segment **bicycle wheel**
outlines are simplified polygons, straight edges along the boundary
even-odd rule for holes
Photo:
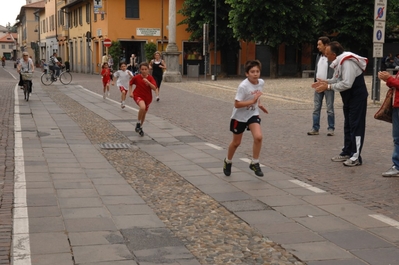
[[[72,75],[68,72],[62,72],[60,76],[59,77],[60,82],[65,85],[67,85],[71,83],[72,79]]]
[[[24,98],[27,102],[29,98],[28,86],[27,82],[24,82],[23,87],[24,94]]]
[[[43,73],[41,77],[41,82],[45,85],[47,86],[52,84],[53,82],[52,77],[51,79],[51,74],[49,73]]]

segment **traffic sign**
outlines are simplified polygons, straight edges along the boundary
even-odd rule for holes
[[[105,47],[110,47],[112,44],[111,40],[107,38],[105,39],[104,39],[103,43]]]
[[[373,42],[376,43],[384,43],[385,41],[385,22],[375,21],[374,25]]]
[[[374,21],[385,21],[386,19],[386,12],[387,0],[375,0]]]
[[[376,58],[381,58],[385,57],[383,55],[383,43],[374,43],[373,46],[373,57]]]

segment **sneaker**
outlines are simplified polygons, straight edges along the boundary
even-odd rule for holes
[[[343,162],[349,159],[351,157],[348,155],[340,155],[333,157],[330,159],[334,162]]]
[[[158,96],[157,95],[156,100],[158,102],[160,100]]]
[[[138,132],[140,136],[144,136],[144,133],[142,129],[143,128],[139,128],[139,132]]]
[[[110,97],[110,92],[108,90],[107,96]]]
[[[225,158],[224,161],[223,171],[226,176],[230,176],[231,175],[231,171],[232,163],[227,163]]]
[[[140,131],[141,125],[140,123],[137,123],[135,128],[135,132],[139,133],[138,132]]]
[[[122,101],[121,106],[121,108],[124,109],[125,107],[125,105]]]
[[[334,130],[329,129],[327,135],[328,136],[334,136]]]
[[[319,131],[316,130],[312,128],[312,130],[308,132],[307,131],[307,135],[319,135]]]
[[[103,97],[103,99],[106,99],[106,94],[104,92]]]
[[[359,160],[359,159],[354,160],[348,159],[344,162],[343,161],[343,165],[346,166],[352,167],[356,166],[360,166],[361,164]]]
[[[399,177],[399,170],[395,168],[397,167],[393,166],[392,166],[389,170],[383,173],[382,174],[383,177]]]
[[[249,166],[250,169],[254,171],[257,176],[262,177],[264,176],[263,172],[261,171],[260,164],[258,163],[252,164],[252,162]]]

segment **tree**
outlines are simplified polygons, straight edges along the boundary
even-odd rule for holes
[[[113,69],[111,70],[117,70],[119,69],[119,65],[121,56],[122,49],[121,44],[119,41],[112,41],[112,43],[110,47],[109,48],[108,53],[112,56],[113,62]]]
[[[325,15],[325,10],[322,4],[322,0],[299,0],[295,1],[289,0],[270,1],[266,0],[225,0],[231,7],[229,14],[230,26],[233,30],[235,38],[250,42],[258,42],[266,44],[270,46],[272,55],[270,69],[270,78],[277,78],[278,46],[284,43],[290,45],[297,45],[303,42],[308,42],[315,39],[315,34],[318,30],[320,23]]]
[[[364,56],[367,56],[372,43],[373,35],[374,13],[374,4],[375,0],[353,0],[349,1],[345,0],[337,0],[333,1],[324,1],[327,12],[327,17],[321,27],[326,34],[332,37],[332,39],[340,42],[344,46],[346,50],[349,50]]]
[[[154,56],[155,51],[156,53],[157,48],[156,44],[152,42],[151,42],[144,44],[145,57],[146,55],[147,63],[148,61],[149,63]]]
[[[189,41],[203,41],[203,24],[209,24],[209,43],[215,43],[214,38],[215,34],[214,27],[214,14],[215,0],[204,0],[200,1],[196,0],[185,0],[182,9],[177,12],[181,14],[186,18],[177,25],[187,25],[186,31],[191,33]],[[221,61],[222,72],[226,72],[226,62],[229,58],[238,55],[239,45],[238,39],[233,35],[233,29],[228,27],[229,22],[228,18],[228,14],[232,8],[223,0],[217,0],[217,50],[221,51],[222,63]]]

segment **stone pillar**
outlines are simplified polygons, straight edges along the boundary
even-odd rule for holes
[[[179,67],[179,57],[181,53],[178,50],[176,43],[176,0],[169,0],[169,22],[168,29],[169,33],[168,44],[165,51],[164,56],[167,68],[163,76],[163,81],[168,82],[181,82],[182,78],[181,73]]]

